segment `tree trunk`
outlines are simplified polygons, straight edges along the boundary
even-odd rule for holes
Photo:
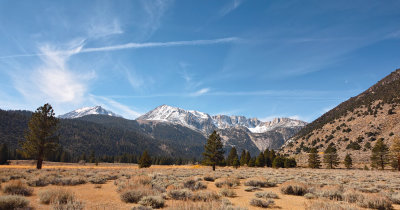
[[[37,169],[41,169],[42,168],[42,164],[43,160],[42,157],[39,157],[37,161]]]
[[[215,171],[215,164],[213,164],[212,167],[213,171]]]
[[[41,169],[42,168],[43,156],[43,151],[41,148],[39,151],[37,162],[37,169]]]
[[[398,158],[398,171],[400,171],[400,155],[396,158]]]

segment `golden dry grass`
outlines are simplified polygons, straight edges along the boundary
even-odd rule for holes
[[[0,180],[3,186],[14,179],[26,180],[27,184],[42,183],[39,188],[32,184],[34,190],[32,196],[26,197],[30,202],[30,206],[36,209],[53,209],[50,204],[40,204],[38,194],[42,191],[48,189],[63,189],[74,194],[76,199],[84,203],[86,209],[129,209],[140,204],[134,203],[126,203],[121,200],[121,193],[127,189],[135,190],[146,189],[148,194],[165,198],[165,209],[187,209],[192,208],[217,209],[223,206],[240,207],[250,209],[262,209],[249,205],[250,200],[256,197],[256,192],[270,192],[278,195],[278,199],[273,199],[275,204],[270,208],[281,209],[304,209],[311,206],[319,206],[321,202],[333,206],[340,203],[345,206],[351,206],[357,209],[362,209],[358,203],[349,203],[344,200],[329,200],[329,193],[337,193],[344,196],[348,193],[356,192],[365,195],[379,195],[388,199],[393,195],[400,192],[400,177],[397,172],[386,171],[336,170],[321,169],[317,170],[297,168],[293,169],[251,168],[244,167],[237,169],[226,167],[213,172],[210,167],[196,166],[153,166],[147,169],[138,169],[136,165],[128,164],[100,164],[96,166],[92,164],[81,165],[77,164],[68,164],[46,163],[43,170],[36,170],[32,164],[22,161],[18,165],[0,166]],[[315,194],[315,199],[310,200],[303,196],[287,195],[282,193],[280,189],[283,183],[289,184],[294,182],[303,184],[309,187],[310,193]],[[240,185],[229,188],[237,195],[233,197],[214,197],[210,192],[220,193],[221,188],[216,187],[214,182],[226,179],[239,180]],[[167,192],[172,189],[179,190],[189,190],[193,196],[211,196],[206,203],[196,198],[184,200],[175,200],[169,197]],[[276,185],[267,186],[251,192],[244,191],[250,186],[245,186],[246,181],[255,179],[266,180]],[[208,188],[198,190],[185,188],[184,182],[188,180],[204,183]],[[88,181],[99,177],[108,180],[103,184],[93,184]],[[215,176],[215,181],[203,181],[204,176]],[[73,178],[84,180],[71,185]],[[394,209],[400,209],[399,205],[393,204]],[[40,177],[46,177],[39,182]],[[0,195],[5,195],[1,191]],[[314,205],[315,201],[319,205]]]

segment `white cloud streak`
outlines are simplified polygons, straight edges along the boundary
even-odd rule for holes
[[[220,10],[219,14],[220,16],[224,16],[228,14],[238,8],[243,2],[243,0],[232,0],[231,2],[226,5]]]
[[[189,95],[194,96],[200,96],[205,94],[209,92],[211,90],[208,88],[205,88],[201,89]]]
[[[99,104],[103,106],[108,109],[112,109],[114,113],[114,111],[122,116],[126,117],[129,119],[135,119],[143,114],[141,113],[136,111],[125,105],[107,97],[101,96],[97,96],[90,94],[89,96],[92,103]]]
[[[160,47],[168,47],[189,46],[210,45],[215,44],[232,43],[236,42],[240,39],[236,37],[229,37],[227,38],[216,39],[206,40],[199,40],[183,41],[161,42],[134,43],[130,43],[103,47],[93,48],[83,48],[83,45],[78,48],[72,50],[64,51],[53,51],[51,55],[56,55],[61,57],[64,56],[69,56],[75,54],[97,52],[112,51],[128,49],[153,48]],[[47,54],[43,53],[31,54],[12,55],[6,56],[0,56],[0,59],[10,58],[23,57],[42,56],[46,56]]]

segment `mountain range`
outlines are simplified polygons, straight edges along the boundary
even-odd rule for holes
[[[100,106],[81,108],[59,116],[60,120],[59,134],[61,147],[74,155],[95,151],[100,154],[117,155],[124,153],[140,154],[145,148],[154,155],[161,156],[173,156],[177,154],[183,158],[201,157],[207,137],[214,129],[220,134],[227,152],[234,146],[240,151],[244,149],[249,151],[254,155],[267,148],[278,149],[292,136],[300,130],[307,123],[287,118],[278,118],[268,122],[263,122],[255,118],[250,119],[243,116],[210,115],[199,111],[189,111],[175,107],[162,105],[134,120],[128,120]],[[0,143],[8,143],[11,148],[17,148],[23,136],[32,112],[28,111],[8,111],[0,110]]]
[[[231,147],[235,146],[239,149],[249,150],[253,153],[257,153],[267,148],[272,149],[279,149],[283,143],[308,123],[288,118],[276,118],[271,121],[263,122],[255,118],[247,118],[243,116],[232,116],[222,115],[210,116],[209,114],[192,110],[186,110],[179,108],[166,105],[162,105],[135,119],[136,124],[135,128],[153,137],[162,139],[169,138],[176,138],[177,126],[186,128],[185,134],[191,136],[196,136],[197,142],[204,143],[206,138],[215,130],[219,132],[227,149]],[[75,110],[60,116],[60,118],[78,119],[89,120],[83,116],[94,115],[99,115],[116,116],[112,112],[98,106],[92,108],[88,107]],[[157,133],[161,126],[163,130],[169,130],[161,135]],[[105,124],[99,120],[96,120],[96,123]],[[113,123],[106,123],[110,126]]]

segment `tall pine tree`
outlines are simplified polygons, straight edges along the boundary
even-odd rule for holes
[[[255,162],[255,166],[259,167],[263,167],[265,166],[264,159],[264,155],[262,151],[257,157]]]
[[[0,147],[0,165],[2,164],[6,164],[8,163],[9,153],[7,144],[3,143]]]
[[[400,138],[397,136],[393,139],[392,144],[390,147],[390,153],[393,158],[394,163],[396,163],[393,165],[397,166],[397,170],[400,171]]]
[[[374,168],[379,168],[383,170],[384,170],[385,165],[389,163],[389,150],[387,146],[383,141],[382,139],[378,139],[375,145],[372,150],[371,159],[371,166]]]
[[[235,158],[238,158],[238,154],[237,153],[236,147],[233,147],[230,151],[230,152],[226,160],[227,165],[229,166],[233,166],[233,162]]]
[[[350,154],[348,154],[350,153],[346,154],[344,161],[344,164],[347,169],[353,168],[352,167],[352,159]]]
[[[327,166],[328,168],[332,169],[337,166],[339,165],[339,158],[338,156],[336,147],[332,144],[330,144],[326,149],[324,153],[324,162]]]
[[[205,151],[203,154],[204,160],[204,164],[213,166],[212,167],[213,171],[215,171],[215,166],[221,162],[224,158],[224,154],[223,145],[220,137],[215,130],[214,130],[212,134],[209,137],[205,146]]]
[[[152,159],[151,158],[148,154],[147,150],[145,150],[139,160],[139,168],[146,168],[150,167],[152,163]]]
[[[318,152],[319,151],[315,148],[311,148],[308,159],[308,164],[310,168],[320,168],[321,166],[320,158]]]
[[[244,166],[246,163],[246,151],[244,150],[243,149],[240,157],[240,166]]]
[[[38,108],[32,115],[31,119],[28,124],[28,130],[25,136],[26,141],[22,145],[22,151],[26,157],[34,157],[37,161],[37,169],[41,169],[42,167],[43,158],[50,153],[55,151],[58,147],[58,143],[59,137],[56,133],[59,120],[55,116],[54,110],[50,104],[46,104]]]

